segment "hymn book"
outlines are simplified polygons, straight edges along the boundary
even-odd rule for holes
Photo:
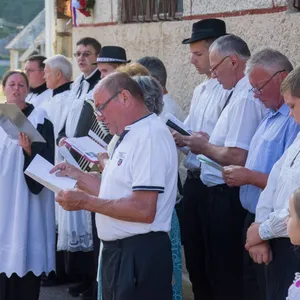
[[[29,138],[31,142],[41,142],[45,143],[46,141],[18,107],[16,104],[2,103],[0,106],[0,125],[4,131],[5,131],[9,138],[17,141],[19,137],[19,133],[25,133]]]
[[[202,155],[197,155],[197,159],[202,163],[204,163],[216,169],[221,172],[222,172],[223,168],[222,166],[215,162]]]
[[[41,156],[37,154],[27,168],[24,173],[36,181],[50,190],[56,193],[60,192],[62,190],[71,189],[75,187],[77,181],[68,177],[57,177],[54,173],[50,175],[50,171],[55,166],[53,165]]]
[[[88,136],[76,138],[66,138],[65,143],[75,151],[85,158],[90,162],[94,163],[98,163],[98,159],[97,154],[100,153],[107,152],[107,145],[104,141],[91,131],[90,131]]]
[[[185,136],[190,136],[191,134],[190,130],[188,130],[184,124],[173,115],[169,113],[166,113],[163,117],[164,120],[167,126],[168,126],[174,130]]]

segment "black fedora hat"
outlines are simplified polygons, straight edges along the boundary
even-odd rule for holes
[[[131,62],[131,60],[127,60],[126,53],[125,49],[121,47],[117,46],[105,46],[103,47],[102,47],[99,56],[98,54],[97,62],[93,64],[102,63],[118,63],[122,64],[123,63],[127,63]]]
[[[183,40],[182,43],[185,44],[189,44],[198,41],[210,38],[217,38],[223,35],[226,35],[226,25],[224,21],[219,19],[205,19],[197,22],[193,24],[191,37]]]

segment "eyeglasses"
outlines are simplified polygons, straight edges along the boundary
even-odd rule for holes
[[[271,76],[260,88],[256,88],[254,87],[249,91],[251,91],[256,94],[259,95],[263,94],[262,93],[263,88],[278,74],[282,72],[284,72],[287,70],[281,70],[279,71],[278,71]]]
[[[77,57],[75,58],[82,56],[85,58],[86,58],[92,55],[92,53],[90,52],[76,52],[75,54],[74,52],[74,57]]]
[[[229,56],[230,55],[226,56],[214,67],[210,69],[210,72],[213,74],[215,74],[217,69],[222,63],[226,58],[231,57]]]
[[[29,73],[43,71],[42,69],[24,69],[25,74],[26,73]]]
[[[94,112],[96,116],[102,117],[103,115],[103,111],[105,108],[109,103],[110,102],[123,91],[119,91],[114,94],[107,100],[101,105],[97,108],[96,107]]]

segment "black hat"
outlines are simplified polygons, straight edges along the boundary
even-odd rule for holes
[[[126,52],[124,48],[117,46],[105,46],[103,47],[102,47],[99,56],[98,54],[97,62],[93,64],[102,63],[118,63],[122,64],[123,63],[127,63],[131,62],[131,60],[127,60],[126,56]]]
[[[226,35],[226,25],[224,21],[219,19],[205,19],[197,22],[193,24],[192,30],[192,34],[191,38],[185,39],[181,42],[184,44],[188,44],[205,39],[212,38],[217,38],[223,35]]]

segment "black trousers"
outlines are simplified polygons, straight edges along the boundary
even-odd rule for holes
[[[229,188],[226,184],[208,188],[208,195],[207,200],[204,206],[205,212],[205,229],[208,260],[208,274],[212,291],[212,300],[242,300],[243,269],[243,256],[244,252],[243,233],[244,222],[246,211],[241,207],[239,196],[239,188]]]
[[[203,213],[204,211],[203,206],[205,203],[205,199],[208,197],[207,188],[200,180],[200,174],[195,176],[188,172],[186,180],[184,184],[183,203],[183,211],[182,218],[183,222],[182,227],[182,233],[186,265],[192,285],[195,300],[206,300],[211,299],[211,291],[208,280],[206,266],[207,258],[204,235]]]
[[[168,234],[163,232],[152,232],[147,234],[138,235],[120,240],[109,242],[103,241],[102,262],[102,300],[172,300],[172,263],[171,244]]]
[[[35,276],[32,272],[28,272],[25,276],[21,278],[14,273],[9,279],[4,273],[0,273],[0,300],[38,300],[40,292],[40,286],[41,276]]]
[[[299,272],[300,268],[300,248],[293,246],[288,238],[279,238],[270,240],[271,247],[273,254],[273,259],[271,263],[266,266],[267,284],[267,300],[285,300],[288,293],[288,289],[292,283],[296,272]]]
[[[266,300],[266,270],[264,264],[260,264],[254,263],[247,250],[244,250],[244,262],[243,267],[244,265],[243,276],[243,300]],[[246,237],[247,231],[250,226],[255,220],[255,215],[249,212],[248,211],[245,218],[244,227],[244,235],[243,240],[246,245]]]

